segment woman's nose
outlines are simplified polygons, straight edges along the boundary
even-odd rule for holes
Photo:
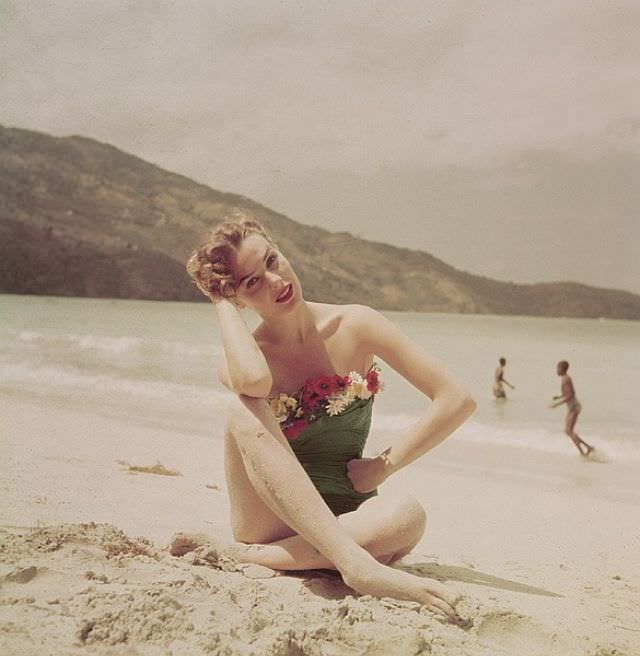
[[[270,286],[275,287],[282,284],[283,280],[281,276],[276,272],[274,271],[266,271],[266,277],[268,281]]]

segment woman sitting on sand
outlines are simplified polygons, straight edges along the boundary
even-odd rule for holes
[[[236,394],[225,429],[225,469],[235,543],[224,551],[238,562],[261,564],[276,570],[337,569],[347,584],[359,593],[416,601],[454,621],[456,597],[443,584],[387,566],[410,552],[422,537],[426,522],[425,511],[413,497],[392,497],[376,490],[386,479],[439,444],[468,418],[476,406],[466,389],[439,362],[422,351],[381,314],[365,306],[306,302],[296,272],[261,225],[249,217],[221,224],[191,257],[186,268],[202,292],[214,302],[224,350],[218,372],[221,382]],[[418,424],[376,457],[361,457],[369,429],[374,398],[381,391],[380,368],[373,358],[381,358],[433,401]],[[173,555],[181,555],[209,541],[205,536],[177,535],[172,545]],[[242,306],[257,311],[262,321],[252,335],[238,311]]]

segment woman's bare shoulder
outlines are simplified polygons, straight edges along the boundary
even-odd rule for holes
[[[309,303],[310,306],[316,318],[316,322],[319,332],[324,333],[333,329],[351,327],[360,325],[364,322],[370,321],[372,317],[378,314],[375,310],[367,306],[359,304],[339,304],[317,303]]]

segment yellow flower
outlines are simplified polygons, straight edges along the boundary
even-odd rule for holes
[[[287,407],[284,401],[281,399],[282,394],[279,398],[270,399],[269,404],[271,409],[276,418],[279,422],[283,420],[287,417],[288,413]]]
[[[363,379],[359,373],[355,372],[350,372],[349,375],[351,382],[346,391],[347,394],[350,399],[360,398],[361,399],[367,399],[372,395],[367,388],[367,381]]]
[[[296,408],[298,403],[296,399],[285,395],[286,398],[284,400],[286,407],[290,409],[294,409]]]

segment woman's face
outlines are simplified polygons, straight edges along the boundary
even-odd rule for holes
[[[288,261],[280,252],[260,235],[252,233],[245,238],[236,252],[234,264],[236,297],[242,304],[254,310],[263,317],[273,317],[291,310],[302,300],[302,292],[299,280]]]

